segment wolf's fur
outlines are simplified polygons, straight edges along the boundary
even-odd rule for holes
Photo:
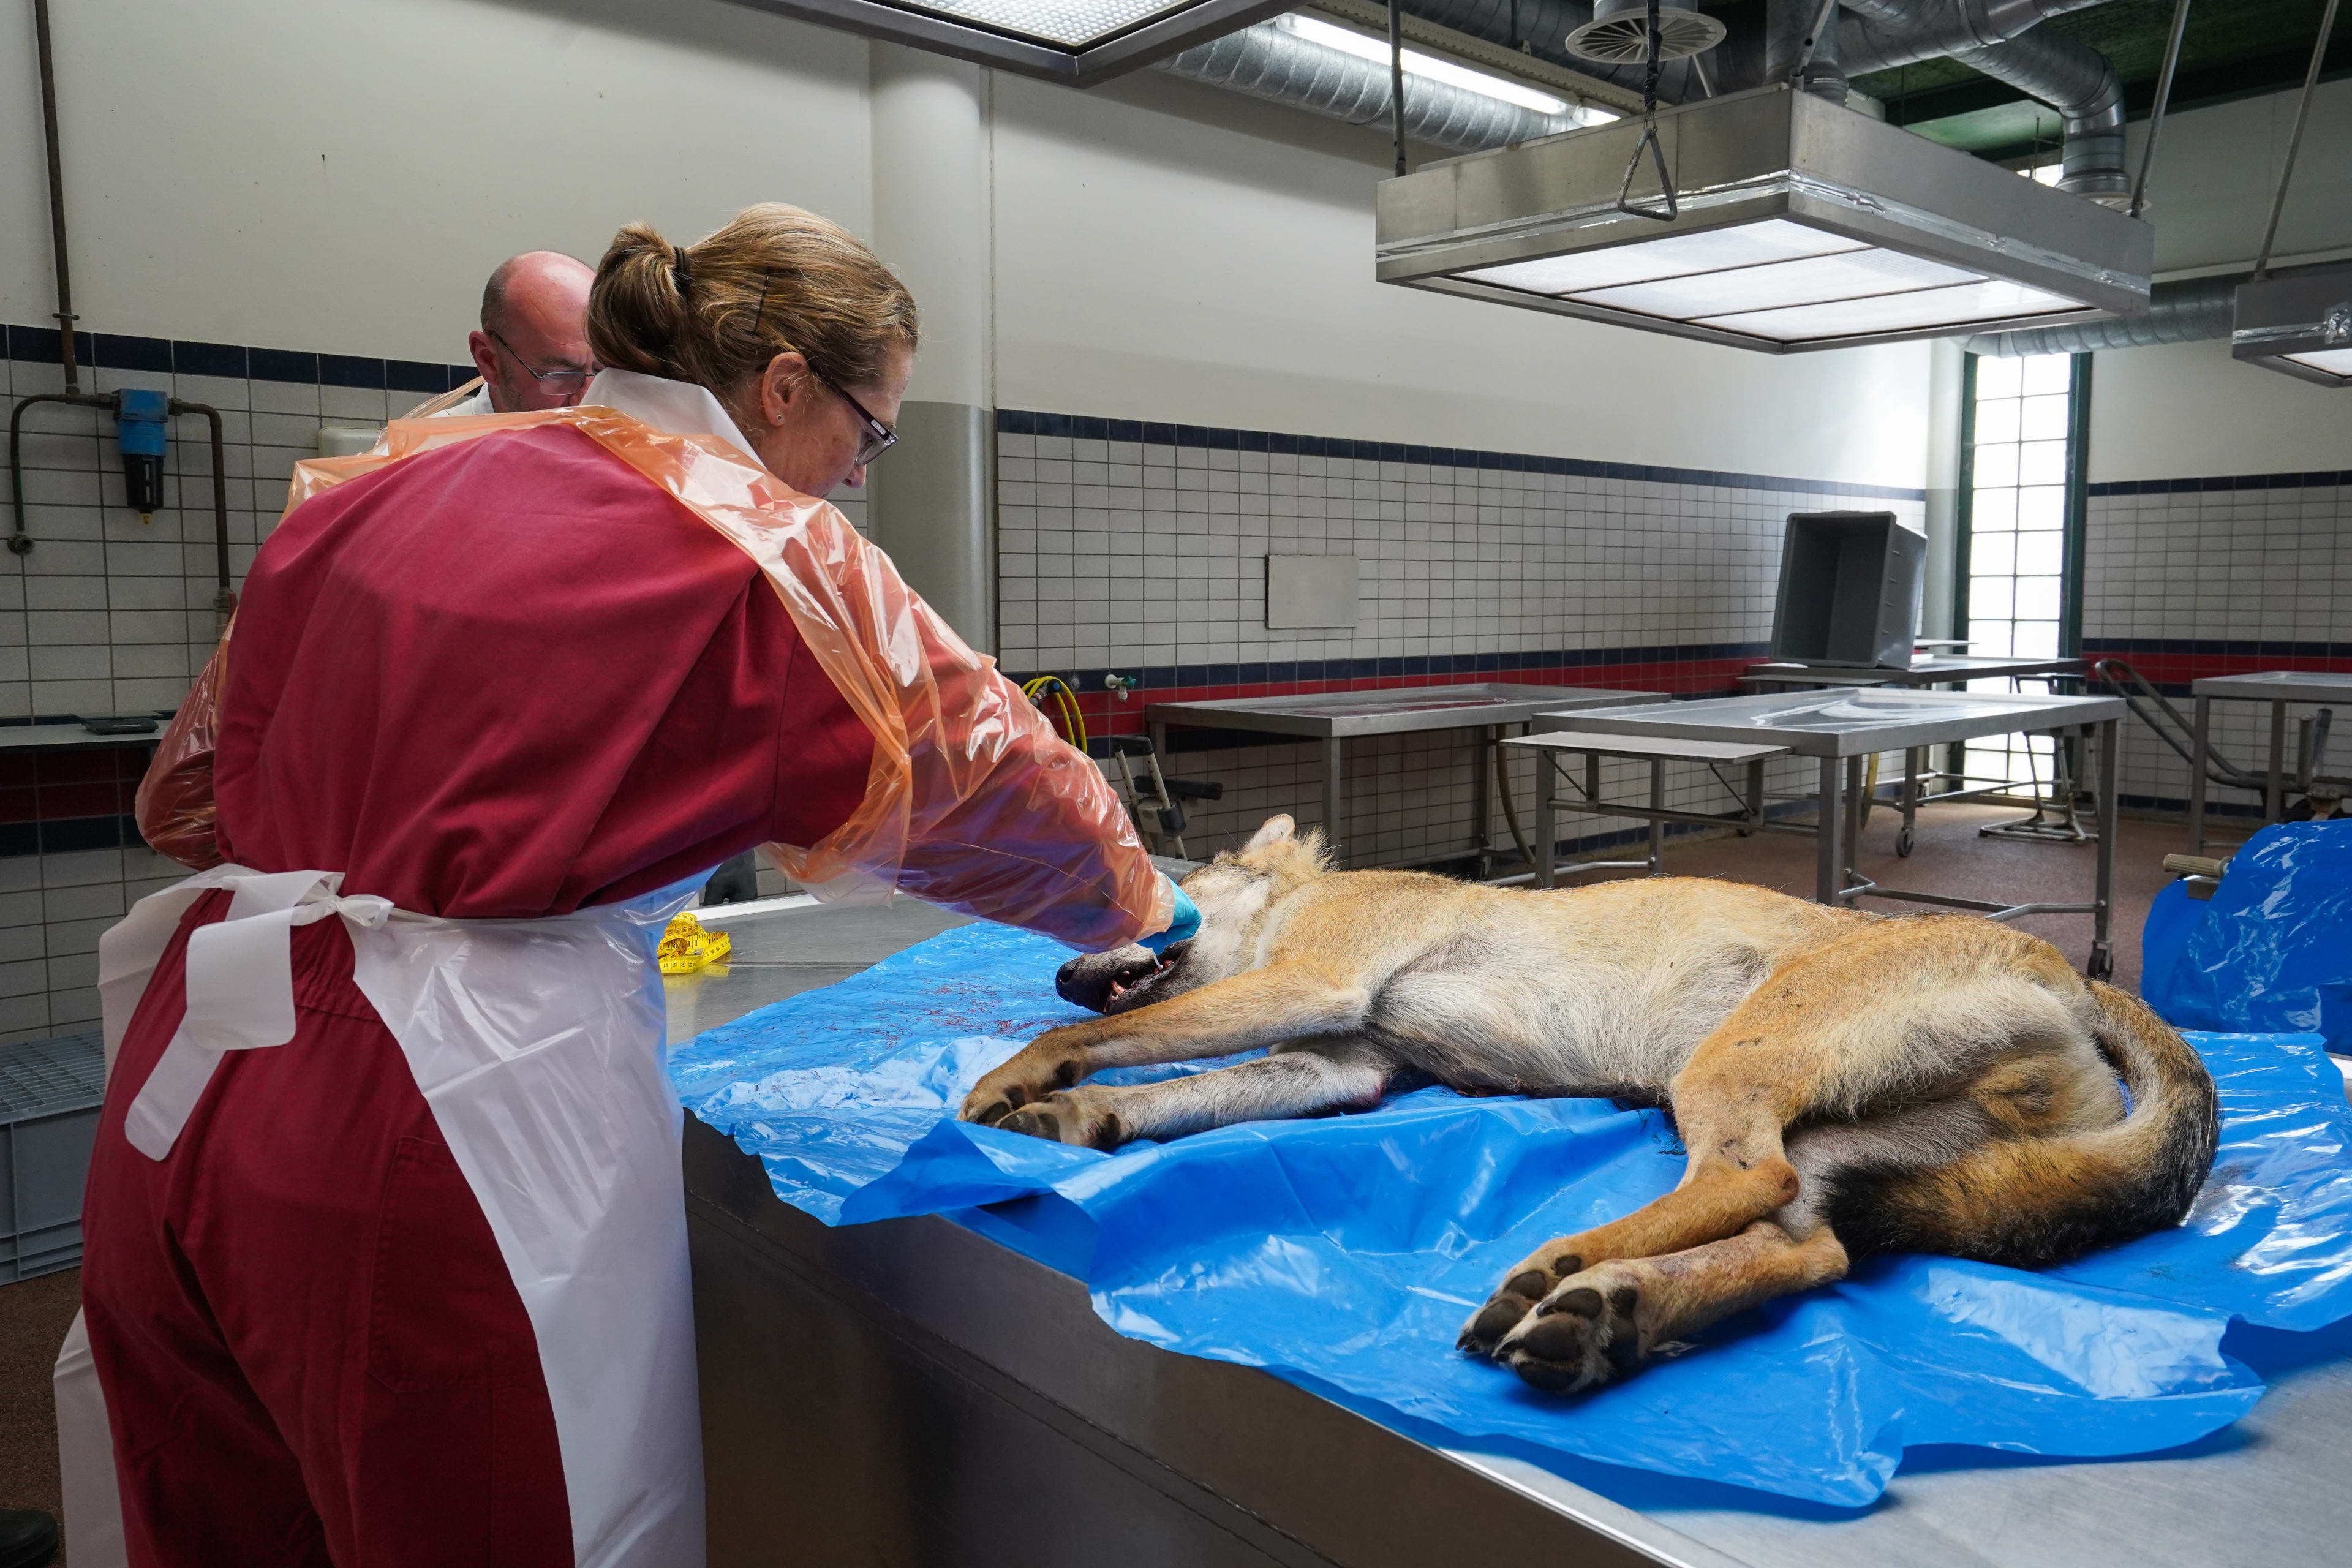
[[[1972,916],[1878,918],[1737,883],[1656,878],[1545,892],[1508,890],[1409,872],[1330,872],[1318,839],[1280,816],[1184,883],[1204,917],[1201,932],[1160,960],[1136,947],[1066,964],[1059,988],[1105,1017],[1049,1031],[979,1082],[962,1115],[1042,1137],[1105,1148],[1244,1121],[1370,1108],[1401,1072],[1420,1071],[1462,1091],[1625,1096],[1671,1107],[1689,1156],[1680,1186],[1629,1216],[1549,1244],[1518,1264],[1462,1331],[1463,1347],[1497,1357],[1539,1388],[1578,1390],[1623,1373],[1664,1344],[1755,1302],[1841,1277],[1853,1258],[1881,1248],[1928,1250],[2020,1266],[2047,1265],[2180,1221],[2209,1169],[2219,1130],[2211,1079],[2180,1037],[2137,999],[2077,975],[2047,942]],[[1259,1046],[1268,1057],[1158,1085],[1119,1088],[1081,1082],[1103,1068],[1209,1058]]]

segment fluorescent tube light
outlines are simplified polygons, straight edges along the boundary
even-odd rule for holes
[[[1572,107],[1567,100],[1506,78],[1478,70],[1408,47],[1402,51],[1402,68],[1407,75],[1439,82],[1549,115],[1569,114]],[[1318,18],[1293,13],[1279,17],[1279,26],[1299,37],[1386,67],[1391,58],[1389,45],[1381,39]],[[1577,109],[1577,118],[1586,125],[1618,119],[1613,112],[1587,106]]]

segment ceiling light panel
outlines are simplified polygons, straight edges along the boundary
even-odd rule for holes
[[[735,0],[737,4],[910,46],[1016,73],[1084,87],[1123,74],[1281,13],[1297,0]]]
[[[1830,255],[1712,272],[1575,295],[1582,302],[1686,320],[1828,302],[1983,281],[1980,275],[1937,262],[1876,248],[1864,247]]]
[[[1082,47],[1118,33],[1152,17],[1181,7],[1160,0],[931,0],[926,5],[910,7],[977,22],[1014,35],[1069,47]]]
[[[2153,232],[2146,224],[1811,96],[1776,86],[1662,110],[1656,126],[1680,211],[1671,223],[1621,211],[1617,198],[1642,128],[1632,120],[1455,159],[1383,183],[1379,196],[1379,276],[1385,281],[1778,353],[2137,313],[2146,309]],[[1654,180],[1640,178],[1631,195],[1654,204]]]
[[[2333,389],[2352,386],[2352,262],[2308,268],[2241,286],[2235,295],[2231,355],[2239,361],[2275,370]]]

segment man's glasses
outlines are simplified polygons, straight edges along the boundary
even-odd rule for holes
[[[865,430],[855,461],[855,466],[863,467],[873,462],[899,438],[895,430],[871,414],[852,395],[831,378],[812,364],[807,367],[811,374],[847,403],[864,423]]]
[[[530,375],[543,392],[565,397],[582,395],[597,372],[593,366],[587,370],[562,369],[542,372],[530,365],[497,331],[485,328],[486,331],[527,374]]]

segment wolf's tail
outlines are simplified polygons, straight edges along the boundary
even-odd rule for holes
[[[2090,1132],[2060,1137],[2004,1139],[1983,1144],[1934,1168],[1884,1172],[1878,1182],[1852,1172],[1824,1212],[1851,1254],[1890,1249],[1936,1252],[2016,1267],[2046,1267],[2182,1222],[2210,1170],[2220,1136],[2218,1098],[2210,1074],[2183,1037],[2137,997],[2092,981],[2095,1037],[2129,1088],[2133,1107],[2122,1121]]]

